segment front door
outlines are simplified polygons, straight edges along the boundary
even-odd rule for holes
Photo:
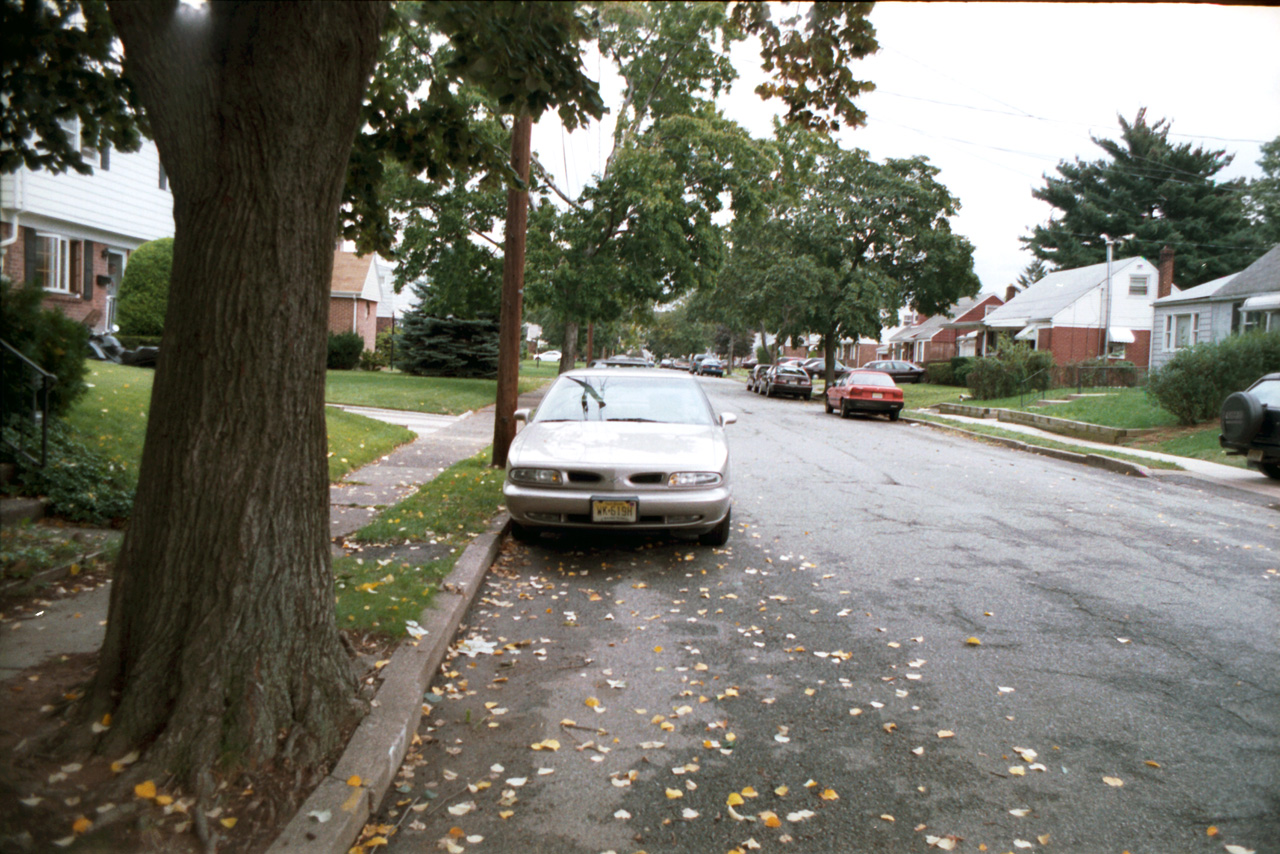
[[[125,261],[125,257],[123,253],[108,250],[108,272],[111,282],[107,287],[105,330],[109,333],[113,333],[117,330],[116,305],[120,284],[122,280]]]

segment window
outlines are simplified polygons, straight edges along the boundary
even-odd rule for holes
[[[38,234],[36,241],[37,251],[36,276],[42,287],[47,290],[70,293],[70,244],[68,240],[57,235]]]
[[[1268,331],[1270,329],[1280,328],[1280,317],[1277,312],[1264,310],[1265,311],[1241,311],[1242,320],[1240,330],[1246,332]]]
[[[1148,295],[1149,275],[1144,274],[1140,275],[1131,275],[1129,283],[1129,296],[1143,296]]]
[[[1198,341],[1198,312],[1178,315],[1169,315],[1165,316],[1164,341],[1164,351],[1169,352],[1192,346]]]

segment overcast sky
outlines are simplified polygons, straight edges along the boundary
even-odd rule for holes
[[[867,127],[840,133],[844,146],[865,148],[875,159],[924,155],[941,168],[940,179],[963,203],[954,227],[975,245],[975,267],[986,291],[1003,293],[1031,259],[1017,239],[1048,218],[1050,208],[1030,196],[1062,159],[1100,159],[1102,152],[1089,137],[1119,137],[1117,113],[1129,120],[1145,105],[1149,121],[1170,118],[1173,142],[1189,141],[1236,154],[1224,177],[1256,177],[1259,145],[1280,135],[1280,8],[1174,4],[905,3],[880,2],[871,13],[881,50],[854,67],[857,78],[874,82],[878,89],[858,102],[869,115]],[[554,118],[544,118],[535,130],[534,145],[544,166],[576,193],[608,156],[612,123],[608,116],[601,125],[565,135]],[[776,105],[763,103],[751,92],[761,77],[758,54],[745,44],[735,54],[741,78],[721,107],[757,137],[769,136]],[[621,103],[617,81],[604,72],[600,78],[607,105]]]

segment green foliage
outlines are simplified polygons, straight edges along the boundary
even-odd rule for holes
[[[135,349],[141,347],[159,347],[162,340],[161,336],[135,335],[130,335],[116,334],[116,338],[124,349]]]
[[[1029,263],[1019,275],[1015,282],[1019,290],[1024,290],[1028,287],[1046,276],[1049,271],[1043,260],[1036,258]]]
[[[768,347],[761,343],[756,349],[755,354],[758,364],[771,364],[773,359],[772,355],[769,351]]]
[[[958,386],[967,387],[968,383],[968,376],[973,366],[977,362],[977,357],[961,357],[957,356],[950,359],[950,364],[952,371],[952,383]]]
[[[1139,385],[1145,378],[1145,372],[1140,370],[1132,362],[1107,359],[1100,357],[1066,365],[1058,369],[1058,380],[1060,385],[1083,387],[1133,387]]]
[[[1051,387],[1053,381],[1054,365],[1052,352],[1032,350],[1029,344],[1002,337],[996,354],[985,358],[975,359],[969,368],[967,383],[975,399],[986,400],[1007,397],[1031,390],[1043,391]]]
[[[393,351],[398,357],[398,351],[402,345],[399,332],[385,331],[377,334],[375,338],[375,352],[378,364],[384,367],[393,367]]]
[[[121,58],[105,3],[70,0],[27,2],[4,0],[0,8],[0,57],[4,58],[0,79],[0,102],[6,106],[0,113],[0,173],[12,173],[21,165],[33,170],[93,172],[82,156],[82,148],[98,150],[108,145],[122,151],[136,151],[140,145],[139,123],[133,89],[122,73]],[[79,135],[68,134],[65,123],[79,122]]]
[[[401,445],[414,440],[415,434],[405,428],[334,407],[325,407],[325,417],[329,452],[328,457],[328,473],[330,482],[337,482],[348,473],[382,457]],[[354,373],[346,376],[361,376]]]
[[[359,368],[363,371],[380,371],[384,366],[375,351],[367,350],[363,350],[360,355],[359,360]]]
[[[327,369],[332,370],[353,370],[359,363],[364,346],[363,339],[355,332],[334,333],[330,332],[328,337],[327,356]]]
[[[130,336],[161,336],[163,332],[173,260],[173,238],[163,238],[142,244],[131,255],[120,286],[117,317],[121,333]]]
[[[415,311],[405,316],[402,343],[403,354],[398,360],[401,369],[408,373],[419,376],[474,378],[495,378],[497,374],[499,345],[497,321],[483,319],[471,320],[434,317]]]
[[[1262,156],[1257,162],[1263,173],[1263,177],[1253,180],[1249,186],[1249,200],[1252,214],[1264,245],[1269,246],[1280,243],[1280,136],[1261,146]]]
[[[1280,369],[1280,330],[1232,336],[1217,343],[1204,343],[1179,350],[1171,360],[1148,378],[1147,394],[1161,406],[1176,416],[1181,424],[1191,425],[1219,419],[1223,402],[1230,393],[1244,390],[1264,374]]]
[[[81,324],[68,318],[59,311],[42,309],[43,290],[35,283],[16,287],[7,279],[0,279],[0,337],[47,372],[54,374],[56,382],[48,393],[49,412],[55,416],[63,416],[86,389],[85,381],[88,330]],[[5,349],[0,352],[0,389],[3,395],[3,410],[7,417],[31,411],[33,374],[15,357]]]
[[[1243,269],[1267,248],[1246,213],[1244,180],[1216,181],[1216,177],[1234,158],[1223,150],[1210,150],[1188,143],[1174,144],[1169,141],[1170,123],[1164,119],[1148,125],[1143,107],[1131,124],[1120,116],[1121,140],[1092,138],[1107,156],[1095,161],[1059,162],[1057,177],[1046,177],[1046,185],[1032,193],[1058,210],[1047,224],[1037,226],[1021,241],[1038,258],[1061,270],[1105,262],[1107,248],[1101,236],[1135,235],[1124,242],[1124,255],[1143,255],[1154,262],[1162,246],[1171,245],[1177,253],[1176,281],[1183,287],[1200,284]]]
[[[942,385],[955,385],[954,374],[950,361],[931,361],[924,364],[926,370],[925,381],[931,383]]]
[[[18,480],[27,495],[47,497],[50,502],[49,513],[72,521],[101,525],[127,518],[131,513],[134,489],[132,482],[122,467],[81,443],[62,421],[50,423],[48,460],[43,468],[30,465],[21,459],[16,462],[19,469]],[[6,438],[11,438],[10,431],[6,429]]]

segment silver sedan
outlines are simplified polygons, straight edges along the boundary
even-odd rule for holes
[[[516,538],[530,540],[546,529],[584,529],[626,531],[684,531],[695,534],[704,545],[722,545],[729,539],[731,502],[729,452],[724,426],[737,420],[732,413],[717,414],[694,377],[646,369],[625,371],[589,369],[568,372],[557,378],[534,413],[519,409],[514,417],[527,422],[510,445],[503,491]]]

